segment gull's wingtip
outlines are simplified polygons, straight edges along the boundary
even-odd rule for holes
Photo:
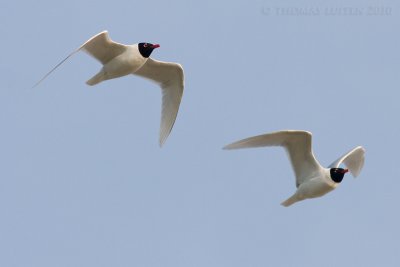
[[[225,150],[231,150],[243,148],[244,147],[241,147],[239,142],[233,142],[235,143],[231,143],[227,145],[226,145],[221,149]]]
[[[29,88],[32,89],[33,89],[39,85],[41,81],[38,82]]]
[[[37,86],[43,81],[54,71],[68,59],[73,55],[78,52],[81,48],[79,48],[77,49],[71,53],[65,58],[60,62],[52,69],[32,87],[33,88],[35,88]]]
[[[167,137],[160,136],[159,141],[159,147],[162,148],[165,143],[165,142],[167,138]]]
[[[224,150],[230,150],[233,148],[229,145],[225,145],[225,146],[221,148]]]

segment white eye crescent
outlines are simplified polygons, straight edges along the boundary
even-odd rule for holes
[[[147,47],[148,45],[146,42],[143,46],[143,47]]]

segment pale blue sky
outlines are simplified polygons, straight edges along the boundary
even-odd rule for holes
[[[0,266],[9,267],[142,267],[346,266],[400,266],[400,222],[398,192],[400,184],[399,158],[400,8],[398,1],[227,1],[223,2],[149,1],[10,1],[0,1],[1,60],[0,68]],[[103,30],[108,30],[113,40],[126,44],[144,41],[162,44],[151,56],[159,60],[180,62],[185,69],[186,87],[176,124],[164,147],[158,147],[161,93],[155,84],[134,76],[108,81],[90,88],[85,83],[101,66],[84,53],[78,53],[35,89],[29,88],[63,58],[89,38]],[[221,149],[227,143],[250,136],[283,129],[303,129],[313,132],[314,152],[322,164],[327,165],[354,146],[363,145],[367,150],[365,167],[357,180],[348,175],[338,189],[322,198],[304,201],[286,209],[278,204],[295,191],[294,178],[284,151],[278,148],[225,151]],[[343,14],[326,14],[326,8],[338,8]],[[376,7],[384,7],[385,14],[375,14]]]

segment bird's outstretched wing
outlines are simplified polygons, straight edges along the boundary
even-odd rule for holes
[[[151,80],[159,84],[162,89],[162,105],[160,129],[160,134],[159,141],[161,147],[164,144],[171,131],[176,119],[184,89],[184,74],[182,66],[178,63],[164,62],[159,61],[149,58],[143,66],[133,74],[135,74]]]
[[[358,146],[345,154],[339,158],[328,167],[331,168],[337,168],[343,163],[344,163],[354,177],[357,177],[361,171],[362,168],[364,164],[365,158],[365,150],[362,146]]]
[[[94,36],[84,43],[78,50],[82,49],[82,50],[86,52],[98,60],[103,64],[105,64],[117,56],[123,53],[127,48],[127,46],[113,41],[110,39],[107,31],[104,31]]]
[[[109,38],[107,30],[100,33],[92,37],[77,49],[72,52],[52,69],[41,79],[35,84],[32,88],[37,86],[51,74],[55,70],[74,54],[82,50],[86,52],[98,60],[103,64],[107,63],[111,59],[115,57],[125,51],[126,47],[125,45],[114,42]]]
[[[296,185],[297,187],[306,180],[308,179],[313,172],[320,170],[321,166],[315,158],[312,151],[312,133],[305,131],[287,130],[285,131],[280,131],[248,138],[235,142],[224,147],[224,149],[235,149],[270,146],[281,146],[285,148],[287,152],[296,177]]]

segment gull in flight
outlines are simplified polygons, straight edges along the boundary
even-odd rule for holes
[[[363,147],[359,146],[346,153],[335,161],[327,168],[322,167],[314,156],[312,149],[312,134],[306,131],[290,130],[285,130],[261,135],[248,138],[235,142],[224,147],[224,149],[234,149],[249,148],[271,146],[281,146],[285,148],[295,174],[297,191],[289,198],[280,204],[286,207],[305,199],[320,197],[333,190],[340,184],[345,174],[349,171],[356,178],[359,174],[363,166],[365,150]],[[342,163],[349,169],[339,168]]]
[[[95,58],[103,65],[99,72],[87,81],[86,83],[91,86],[95,85],[103,81],[120,77],[132,74],[148,79],[158,84],[162,90],[162,105],[160,129],[159,143],[161,147],[169,135],[175,122],[179,108],[184,88],[184,74],[182,66],[178,63],[157,61],[149,57],[155,48],[161,47],[157,44],[145,43],[139,43],[131,45],[126,45],[115,42],[110,39],[107,31],[104,31],[92,37],[58,64],[32,87],[35,87],[51,74],[58,67],[74,54],[82,50]]]

